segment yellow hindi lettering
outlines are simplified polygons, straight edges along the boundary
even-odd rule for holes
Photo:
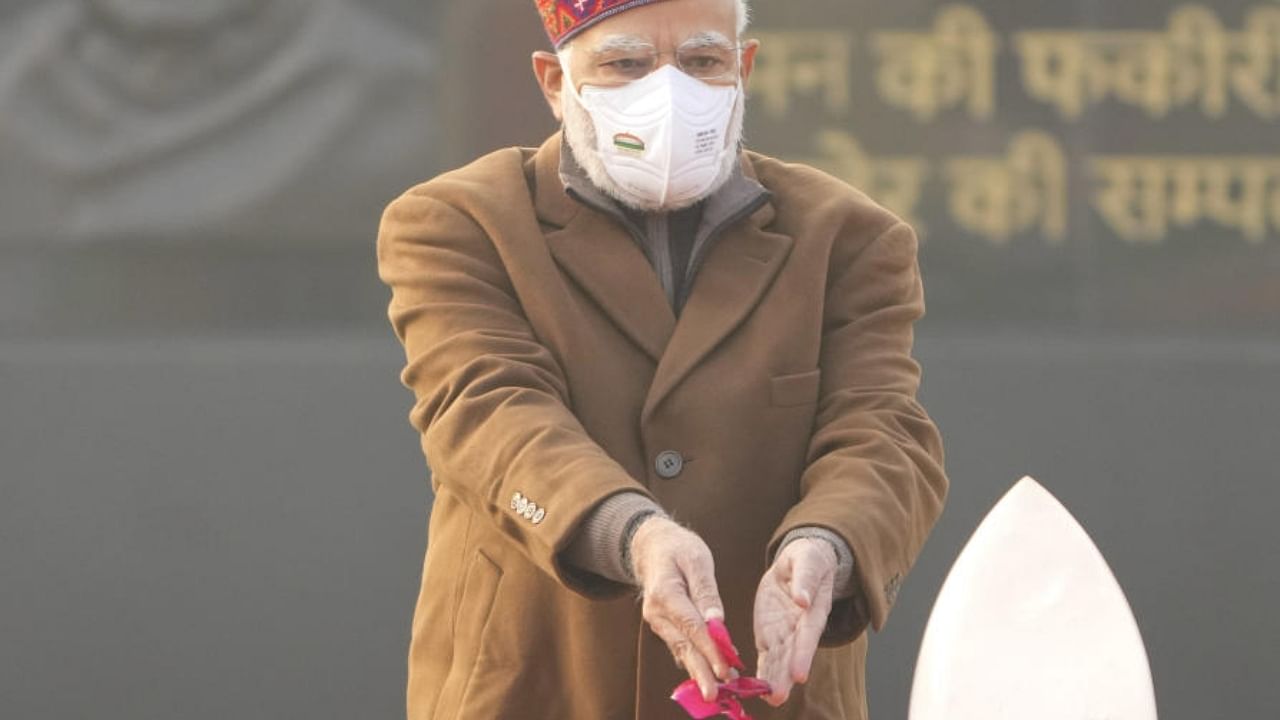
[[[950,187],[948,203],[952,217],[958,226],[997,245],[1007,244],[1014,235],[1036,228],[1051,244],[1060,243],[1066,239],[1068,206],[1067,163],[1062,148],[1054,137],[1039,131],[1026,131],[1014,136],[1005,156],[961,156],[950,159],[947,164],[947,177]]]
[[[931,32],[886,31],[875,33],[873,43],[880,60],[875,79],[878,92],[886,104],[909,111],[919,120],[926,121],[935,117],[940,111],[963,104],[971,117],[984,120],[992,117],[995,107],[995,60],[1000,44],[987,21],[979,11],[969,5],[948,5],[939,11]]]
[[[1229,38],[1219,18],[1208,7],[1190,5],[1176,9],[1171,16],[1169,26],[1171,103],[1176,106],[1184,106],[1198,102],[1202,113],[1211,118],[1219,118],[1225,115],[1228,108],[1227,69]]]
[[[1248,14],[1244,31],[1236,36],[1231,60],[1230,83],[1235,93],[1243,103],[1259,116],[1267,119],[1280,118],[1280,5],[1258,6]]]
[[[1238,231],[1248,241],[1255,244],[1264,242],[1272,230],[1280,234],[1280,157],[1226,156],[1101,156],[1093,159],[1091,164],[1098,183],[1093,200],[1095,209],[1115,234],[1123,240],[1134,243],[1160,243],[1173,228],[1188,229],[1206,221]]]
[[[1119,102],[1143,109],[1150,117],[1159,118],[1167,116],[1173,107],[1172,75],[1173,67],[1171,47],[1166,36],[1159,33],[1114,33],[1104,42],[1095,40],[1094,46],[1103,67],[1104,86]]]
[[[1098,100],[1101,68],[1088,54],[1089,46],[1086,33],[1065,31],[1026,31],[1015,35],[1015,46],[1020,56],[1024,89],[1031,98],[1054,105],[1062,116],[1068,119],[1075,119],[1081,116],[1089,103]]]
[[[1202,5],[1185,5],[1172,11],[1165,31],[1090,31],[1028,30],[1015,35],[1015,50],[1020,57],[1023,87],[1030,97],[1053,106],[1064,119],[1077,119],[1091,106],[1109,99],[1144,110],[1149,117],[1162,118],[1178,107],[1196,106],[1207,117],[1219,118],[1227,114],[1231,92],[1260,118],[1280,117],[1280,7],[1262,6],[1252,9],[1243,32],[1228,32],[1214,11]]]
[[[1091,164],[1100,183],[1094,197],[1095,208],[1113,232],[1123,240],[1135,243],[1153,243],[1161,241],[1167,236],[1169,228],[1169,177],[1166,166],[1157,160],[1148,158],[1115,156],[1095,158]]]
[[[1175,62],[1171,48],[1163,34],[1150,32],[1101,32],[1029,31],[1017,34],[1016,47],[1022,59],[1022,76],[1025,89],[1032,98],[1055,106],[1064,118],[1072,120],[1079,118],[1089,106],[1109,97],[1143,109],[1152,117],[1164,117],[1174,105],[1173,76]]]
[[[760,99],[764,110],[775,117],[787,116],[794,96],[820,96],[826,110],[835,114],[847,113],[851,105],[850,71],[853,41],[846,33],[820,31],[758,32],[761,48],[750,82],[752,94]]]

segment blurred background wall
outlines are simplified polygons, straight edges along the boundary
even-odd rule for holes
[[[0,7],[0,716],[18,718],[401,717],[405,655],[430,503],[426,469],[406,417],[411,395],[397,382],[403,356],[384,318],[388,291],[377,281],[373,246],[380,209],[407,186],[503,145],[536,145],[554,128],[529,74],[528,52],[545,44],[533,10],[510,2],[426,3],[403,0],[12,0]],[[915,653],[942,576],[985,511],[1021,474],[1035,474],[1077,514],[1107,556],[1131,600],[1149,647],[1163,718],[1271,717],[1280,706],[1275,516],[1280,494],[1274,452],[1280,432],[1280,8],[1274,0],[941,3],[817,0],[804,3],[756,3],[761,57],[750,91],[748,140],[756,150],[828,168],[912,219],[920,229],[929,315],[917,331],[926,403],[944,431],[953,486],[949,505],[884,632],[872,638],[868,688],[875,718],[904,718]]]

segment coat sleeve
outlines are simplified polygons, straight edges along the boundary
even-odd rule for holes
[[[911,355],[914,323],[924,314],[923,290],[917,260],[917,237],[910,226],[899,220],[872,241],[856,247],[850,238],[836,238],[829,275],[821,354],[822,381],[817,416],[801,481],[801,499],[788,513],[768,544],[770,561],[788,532],[800,526],[826,527],[845,539],[854,554],[859,591],[854,597],[835,601],[822,642],[825,647],[854,641],[870,624],[877,632],[884,626],[899,588],[941,512],[948,487],[939,432],[916,398],[921,370]]]
[[[435,490],[454,493],[471,511],[505,535],[532,562],[567,587],[588,597],[612,597],[626,593],[630,588],[569,567],[560,556],[592,509],[607,498],[625,491],[653,497],[594,441],[570,410],[565,373],[531,328],[492,240],[471,216],[419,186],[393,201],[384,211],[377,239],[378,277],[392,289],[387,316],[408,360],[399,378],[416,396],[408,420],[419,433]]]

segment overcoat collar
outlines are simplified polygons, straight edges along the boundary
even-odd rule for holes
[[[642,424],[687,374],[749,316],[771,285],[793,246],[793,238],[766,230],[777,214],[770,200],[751,209],[750,215],[727,226],[706,254],[678,321],[656,276],[640,248],[617,220],[568,196],[560,176],[561,133],[554,134],[532,156],[532,179],[535,209],[542,224],[549,227],[545,241],[558,264],[573,278],[620,330],[659,365],[642,414]],[[758,179],[748,152],[741,153],[742,173],[753,180]]]

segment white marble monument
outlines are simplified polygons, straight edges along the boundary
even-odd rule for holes
[[[909,720],[1157,720],[1153,684],[1145,648],[1130,606],[1102,554],[1072,515],[1034,479],[1024,478],[994,507],[965,546],[943,585],[926,629],[913,683]]]

